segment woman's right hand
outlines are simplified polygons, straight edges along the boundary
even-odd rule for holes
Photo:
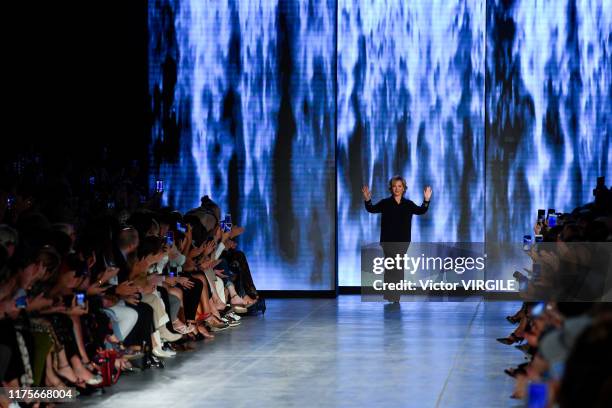
[[[364,185],[362,189],[363,196],[365,201],[370,201],[371,199],[371,193],[369,189],[369,187]]]

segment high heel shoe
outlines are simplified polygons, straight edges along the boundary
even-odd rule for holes
[[[497,338],[496,340],[501,343],[506,345],[510,345],[523,341],[524,339],[523,337],[519,337],[517,336],[513,333],[511,333],[510,336],[503,338]]]
[[[516,324],[520,322],[520,317],[510,316],[506,316],[506,320],[512,324]]]
[[[78,378],[74,372],[75,371],[72,371],[72,375],[69,375],[66,371],[62,372],[63,369],[69,368],[72,370],[71,366],[68,364],[64,365],[57,368],[59,369],[55,370],[57,375],[63,379],[64,379],[73,383],[79,380],[78,379]],[[73,374],[74,377],[72,377]]]
[[[96,386],[102,383],[103,382],[103,378],[99,375],[93,375],[92,378],[88,379],[89,380],[84,380],[87,385]]]
[[[162,361],[153,355],[152,354],[148,354],[145,358],[144,365],[143,363],[143,368],[147,369],[148,368],[158,368],[163,369],[164,365]]]

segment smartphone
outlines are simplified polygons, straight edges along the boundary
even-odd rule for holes
[[[531,235],[524,235],[523,240],[523,250],[527,251],[530,249],[532,241]]]
[[[13,195],[9,195],[7,198],[7,208],[8,210],[12,210],[14,207],[15,202],[15,198]]]
[[[176,229],[184,234],[186,231],[186,227],[184,226],[179,222],[177,222],[176,225]]]
[[[550,213],[548,216],[548,226],[551,228],[555,227],[557,224],[557,215],[554,213]]]
[[[164,191],[164,184],[163,180],[159,179],[161,180],[156,180],[155,189],[156,193],[163,193]]]
[[[173,231],[168,231],[166,234],[166,243],[169,247],[173,246],[174,242],[174,235]]]
[[[175,273],[176,272],[170,271],[169,271],[168,275],[170,278],[174,278],[176,276]]]
[[[96,183],[95,176],[91,176],[90,178],[89,176],[89,183],[91,186],[95,186],[95,181]]]
[[[76,302],[77,306],[84,308],[85,306],[85,293],[81,292],[78,292],[76,295]]]
[[[107,209],[114,209],[115,207],[115,202],[111,200],[107,202]]]
[[[542,315],[542,314],[545,310],[545,303],[543,302],[539,302],[531,308],[531,316],[535,318],[536,318]]]
[[[528,389],[527,405],[526,406],[535,408],[544,407],[548,406],[548,388],[547,383],[533,382],[529,384]]]
[[[26,295],[22,295],[22,296],[17,297],[15,301],[15,306],[20,309],[26,308],[27,304],[27,297]]]
[[[543,242],[543,235],[535,235],[535,241],[536,243],[540,243]]]
[[[537,218],[537,222],[544,222],[545,218],[545,210],[543,209],[538,209]]]

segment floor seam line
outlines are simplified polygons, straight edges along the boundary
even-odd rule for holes
[[[462,352],[467,342],[474,321],[479,311],[480,306],[482,302],[482,299],[477,305],[476,309],[472,317],[468,326],[466,334],[464,340],[459,348],[456,353],[454,358],[453,363],[442,388],[438,396],[435,406],[437,408],[439,408],[441,403],[442,397],[445,391],[451,376],[455,368],[460,355],[462,355]]]

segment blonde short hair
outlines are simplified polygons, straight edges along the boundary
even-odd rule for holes
[[[405,193],[407,189],[407,185],[406,181],[402,176],[396,175],[389,180],[388,186],[389,192],[393,193],[393,184],[397,181],[401,181],[403,186],[404,192]]]

